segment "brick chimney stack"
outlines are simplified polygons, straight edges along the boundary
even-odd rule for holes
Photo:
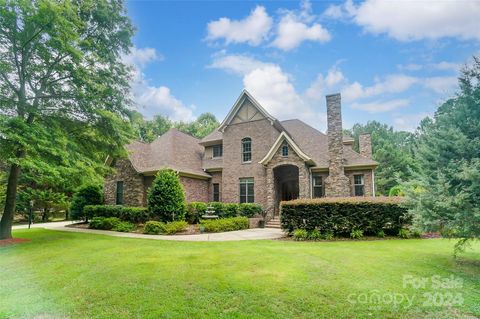
[[[372,148],[371,135],[367,133],[365,134],[361,134],[359,137],[359,148],[360,154],[366,157],[371,158],[372,158]]]
[[[343,134],[341,112],[341,96],[338,92],[337,94],[328,95],[326,96],[327,110],[327,125],[328,129],[327,133],[328,139],[329,165],[329,175],[325,181],[325,195],[331,197],[345,197],[350,196],[350,184],[349,180],[344,173],[343,138]]]

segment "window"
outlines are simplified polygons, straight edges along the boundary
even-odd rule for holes
[[[213,186],[213,201],[215,202],[219,202],[220,200],[220,188],[218,183],[214,183]]]
[[[252,178],[241,178],[240,181],[240,203],[254,203],[254,179]]]
[[[119,205],[123,205],[124,201],[124,186],[123,181],[118,181],[116,187],[116,204]]]
[[[364,196],[364,175],[362,174],[358,174],[360,175],[354,175],[354,195],[357,196]]]
[[[219,158],[223,156],[223,145],[219,144],[221,145],[214,145],[213,148],[213,158]]]
[[[323,179],[322,176],[315,176],[315,174],[312,178],[313,194],[313,198],[323,197],[324,195]]]
[[[242,139],[242,161],[245,162],[251,162],[252,158],[252,145],[251,138],[246,138]]]
[[[282,146],[282,155],[283,157],[287,157],[289,153],[289,147],[287,142],[284,142]]]

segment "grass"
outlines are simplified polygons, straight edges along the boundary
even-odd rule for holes
[[[480,244],[456,260],[452,256],[453,241],[439,239],[332,242],[250,241],[206,243],[198,242],[177,242],[137,239],[126,239],[106,236],[31,229],[15,231],[15,237],[29,238],[31,242],[0,248],[0,318],[254,318],[474,318],[480,316]],[[403,275],[431,278],[435,274],[445,278],[452,275],[463,280],[461,289],[433,289],[431,283],[425,289],[403,288]],[[382,296],[400,294],[415,298],[411,307],[405,301],[394,308],[393,304],[349,303],[348,299],[359,301],[359,296],[372,293]],[[423,293],[460,294],[464,301],[454,306],[428,306]]]

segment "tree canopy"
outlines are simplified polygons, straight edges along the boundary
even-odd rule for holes
[[[352,136],[355,140],[354,149],[358,151],[358,145],[359,135],[367,133],[371,134],[372,144],[372,152],[373,159],[380,163],[375,172],[376,186],[377,193],[383,195],[388,195],[391,188],[398,185],[398,179],[404,180],[409,179],[411,175],[411,171],[415,169],[415,163],[413,157],[412,149],[414,142],[414,134],[409,132],[401,131],[396,131],[391,127],[385,124],[380,123],[376,121],[371,121],[364,125],[360,124],[355,124],[351,130],[346,130],[346,133]]]
[[[130,136],[128,119],[128,69],[121,61],[121,55],[129,51],[133,28],[126,14],[121,0],[52,1],[48,0],[28,1],[9,0],[0,2],[0,114],[0,158],[8,167],[8,179],[4,211],[0,224],[0,239],[10,237],[18,183],[22,172],[42,177],[44,183],[82,176],[94,176],[106,168],[103,164],[106,154],[125,155],[124,146]]]

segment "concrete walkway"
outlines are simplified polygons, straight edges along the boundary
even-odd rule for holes
[[[190,235],[172,235],[168,236],[164,235],[150,235],[134,233],[125,233],[112,231],[64,227],[73,223],[71,220],[66,222],[54,222],[33,224],[31,228],[43,228],[51,230],[86,233],[106,235],[115,237],[134,238],[177,241],[227,241],[250,240],[277,239],[285,236],[282,230],[273,228],[259,228],[228,232]],[[19,225],[12,228],[15,229],[23,229],[28,228],[28,225]]]

